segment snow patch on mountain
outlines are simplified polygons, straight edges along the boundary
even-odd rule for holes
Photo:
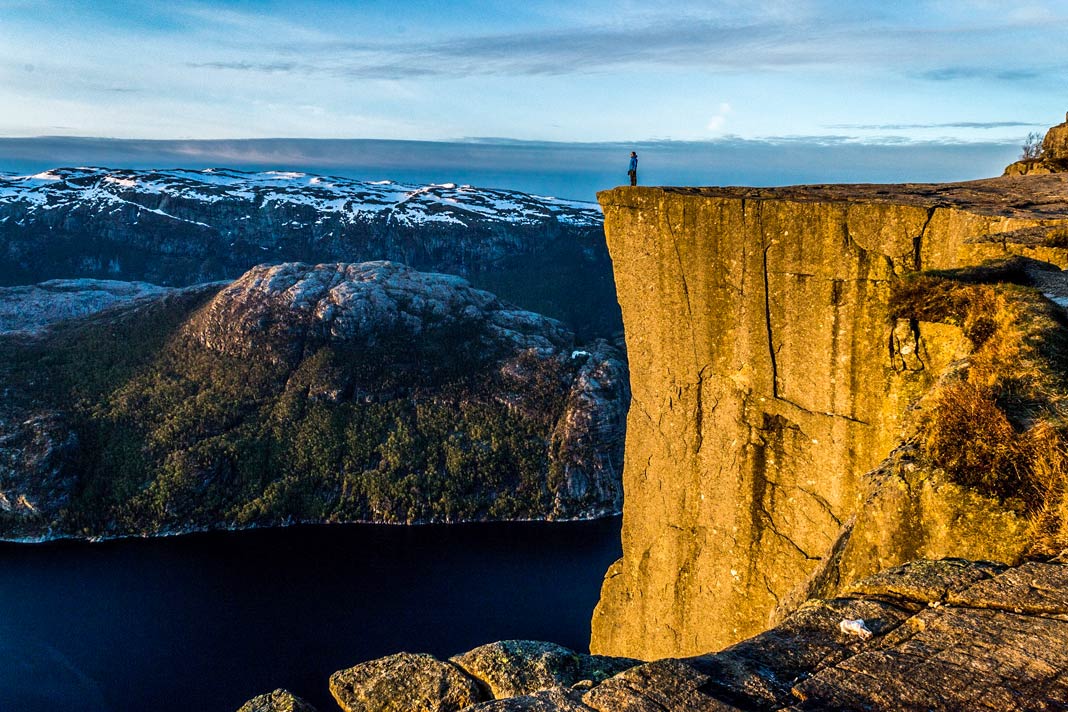
[[[383,216],[404,226],[437,223],[466,225],[471,221],[494,221],[518,225],[535,225],[553,220],[573,226],[596,227],[604,220],[597,204],[447,183],[420,186],[389,181],[366,181],[282,171],[252,173],[228,169],[118,170],[99,168],[59,168],[28,176],[0,174],[0,204],[19,204],[52,208],[77,202],[103,208],[125,203],[177,220],[181,219],[155,206],[163,198],[208,203],[249,203],[258,208],[281,204],[305,205],[321,213],[338,213],[348,222],[367,221]]]

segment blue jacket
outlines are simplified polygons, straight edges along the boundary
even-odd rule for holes
[[[637,170],[638,160],[637,156],[631,156],[630,161],[628,172],[635,171]]]

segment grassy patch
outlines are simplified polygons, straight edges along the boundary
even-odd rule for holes
[[[1068,328],[1063,311],[1028,285],[1025,262],[1009,260],[963,270],[912,275],[896,286],[891,301],[892,317],[958,325],[974,346],[967,365],[929,396],[919,426],[920,450],[931,464],[944,470],[953,481],[997,498],[1021,500],[1034,515],[1041,541],[1055,535],[1066,544],[1068,447],[1065,402],[1068,391]]]

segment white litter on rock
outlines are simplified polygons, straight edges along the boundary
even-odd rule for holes
[[[873,633],[866,625],[864,619],[843,619],[839,624],[840,632],[858,636],[864,641],[872,637]]]

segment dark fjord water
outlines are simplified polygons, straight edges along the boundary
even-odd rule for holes
[[[402,650],[451,655],[493,640],[519,638],[551,640],[584,651],[589,641],[590,619],[604,571],[619,554],[619,519],[567,524],[532,523],[411,527],[356,526],[312,527],[99,543],[0,544],[0,709],[9,712],[55,711],[232,710],[254,695],[284,686],[325,710],[335,709],[327,689],[328,676],[337,669]]]

